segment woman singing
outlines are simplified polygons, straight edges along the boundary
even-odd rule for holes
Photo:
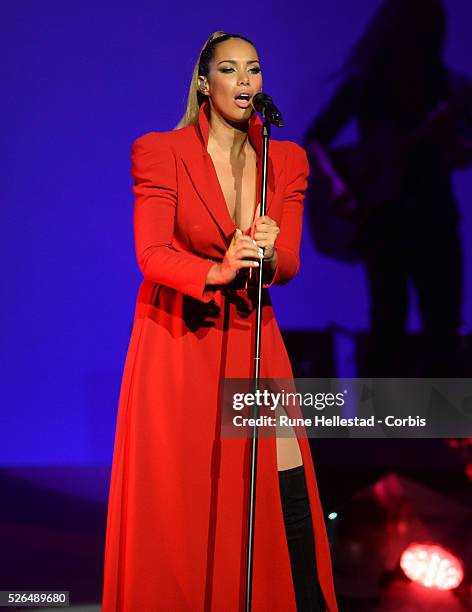
[[[108,510],[104,572],[103,612],[167,611],[188,612],[238,612],[244,608],[250,438],[221,437],[218,397],[219,383],[223,378],[248,378],[252,377],[256,301],[246,272],[262,263],[263,282],[261,378],[293,378],[289,359],[272,309],[268,286],[285,284],[297,274],[308,163],[304,149],[290,141],[270,141],[266,216],[258,215],[261,172],[262,122],[254,112],[250,100],[262,87],[261,67],[255,46],[243,36],[216,32],[206,42],[195,65],[185,115],[175,131],[146,133],[132,144],[132,171],[135,199],[134,224],[137,261],[144,277],[140,287],[120,394]],[[259,438],[252,599],[254,612],[336,611],[337,607],[331,571],[330,551],[307,438]]]

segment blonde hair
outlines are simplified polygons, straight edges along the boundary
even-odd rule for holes
[[[223,31],[216,31],[207,39],[201,50],[193,71],[187,99],[186,111],[177,125],[174,129],[178,129],[184,127],[197,124],[200,106],[208,98],[200,91],[198,77],[203,76],[208,77],[211,59],[213,59],[215,46],[220,43],[231,38],[239,38],[246,41],[254,47],[256,46],[247,38],[241,35],[235,34],[230,34]]]

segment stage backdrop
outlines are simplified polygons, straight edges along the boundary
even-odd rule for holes
[[[128,3],[33,1],[6,4],[2,12],[2,150],[2,246],[3,398],[1,414],[0,465],[80,464],[109,464],[111,460],[119,387],[141,274],[136,263],[133,242],[133,202],[130,162],[131,141],[146,132],[172,130],[182,114],[194,62],[206,37],[217,29],[244,34],[256,42],[262,63],[265,92],[270,93],[283,111],[286,127],[273,133],[274,138],[300,141],[302,134],[336,85],[331,77],[379,4],[372,0],[342,0],[308,3],[304,1],[240,4],[211,1],[201,4],[136,0]],[[353,332],[366,329],[368,304],[363,268],[334,263],[316,253],[307,227],[303,239],[300,275],[288,286],[271,290],[280,325],[286,329],[307,328],[322,329],[334,324]],[[450,0],[447,57],[450,66],[472,75],[469,0]],[[456,175],[457,192],[462,208],[464,237],[472,235],[471,173]],[[472,243],[465,241],[466,277],[465,332],[472,324],[471,266]],[[350,125],[340,139],[351,139],[355,132]],[[411,314],[411,328],[418,326],[414,307]]]

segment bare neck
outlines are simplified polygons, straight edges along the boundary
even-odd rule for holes
[[[207,149],[210,149],[222,156],[235,160],[244,158],[250,146],[248,135],[249,123],[232,124],[228,122],[221,117],[217,113],[213,112],[210,117],[208,143]]]

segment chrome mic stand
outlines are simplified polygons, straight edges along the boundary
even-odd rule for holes
[[[252,429],[252,440],[250,452],[250,461],[248,529],[246,567],[246,590],[245,611],[250,612],[252,603],[253,554],[254,550],[255,505],[256,487],[258,439],[258,426],[254,425]],[[283,127],[281,112],[272,104],[267,107],[264,103],[267,99],[272,103],[271,97],[261,93],[254,96],[253,103],[255,109],[262,114],[264,121],[262,132],[263,145],[262,150],[262,174],[260,208],[260,216],[264,216],[266,212],[268,153],[270,135],[271,131],[270,124],[273,123],[279,127]],[[256,318],[255,355],[254,360],[254,393],[259,389],[261,350],[262,293],[263,283],[263,254],[259,259],[259,272],[257,276],[258,284]],[[252,407],[251,418],[257,419],[259,411],[256,401]],[[263,99],[258,105],[256,98]]]

